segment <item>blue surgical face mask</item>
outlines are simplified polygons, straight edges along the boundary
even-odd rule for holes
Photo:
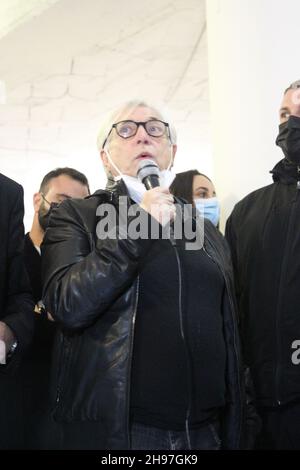
[[[218,225],[220,217],[220,205],[218,200],[215,196],[211,198],[206,198],[208,199],[200,198],[194,199],[194,203],[196,208],[203,217],[208,219],[216,226]]]

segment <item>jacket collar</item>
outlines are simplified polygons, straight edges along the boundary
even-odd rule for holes
[[[300,167],[295,164],[290,162],[285,158],[284,158],[275,165],[275,166],[270,172],[272,175],[274,183],[275,182],[280,182],[284,184],[292,184],[300,180]]]
[[[115,181],[112,177],[108,177],[107,183],[106,186],[106,190],[113,194],[113,197],[125,196],[129,196],[129,194],[126,186],[123,180],[122,179],[117,181]]]
[[[123,181],[124,180],[116,181],[112,178],[108,178],[107,182],[106,187],[105,189],[100,189],[96,191],[90,196],[88,197],[98,196],[102,196],[100,197],[106,196],[110,198],[111,200],[111,196],[116,197],[129,195],[125,184]]]

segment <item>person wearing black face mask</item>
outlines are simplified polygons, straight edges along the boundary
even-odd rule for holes
[[[276,144],[281,148],[285,156],[285,159],[290,163],[299,166],[300,164],[300,116],[288,114],[291,111],[281,107],[281,117],[282,121],[279,127],[279,132],[278,136],[276,140]],[[299,105],[297,105],[297,95],[300,99],[300,83],[299,81],[299,90],[296,94],[294,98],[295,103],[294,106],[295,107],[294,112],[299,114],[298,107],[300,111],[300,100],[299,98]],[[293,91],[295,93],[294,89],[289,89],[286,94],[288,100]]]
[[[274,183],[251,193],[236,205],[226,224],[226,236],[231,248],[235,272],[237,294],[241,317],[241,325],[245,359],[251,370],[254,381],[258,410],[262,419],[262,431],[257,443],[257,448],[270,449],[300,449],[300,317],[299,313],[300,295],[300,232],[299,228],[300,208],[300,80],[291,84],[285,92],[280,110],[280,120],[279,133],[275,143],[283,150],[284,158],[271,170]]]
[[[42,198],[44,202],[40,207],[38,213],[38,219],[40,226],[44,232],[45,232],[48,226],[51,214],[53,209],[59,206],[59,203],[52,202],[50,203],[45,197],[41,192],[41,194]],[[49,205],[47,210],[45,203]]]
[[[25,257],[28,273],[30,278],[34,296],[36,303],[40,301],[42,296],[41,271],[40,246],[42,242],[53,210],[62,202],[66,199],[73,198],[83,198],[89,195],[89,187],[87,179],[83,174],[72,168],[58,168],[45,175],[43,179],[38,192],[34,194],[33,198],[34,212],[35,212],[31,229],[25,236]]]
[[[56,448],[56,430],[50,418],[48,401],[49,385],[49,376],[53,342],[56,331],[56,323],[49,321],[50,317],[44,309],[42,301],[41,256],[40,246],[42,242],[53,210],[61,204],[65,199],[76,198],[83,198],[89,195],[89,187],[87,177],[73,168],[58,168],[45,175],[38,191],[33,198],[35,214],[30,232],[26,234],[25,239],[24,258],[32,289],[35,303],[35,330],[34,337],[22,370],[23,377],[24,448],[29,449]]]

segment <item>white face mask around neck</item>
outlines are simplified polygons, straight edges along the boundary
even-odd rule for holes
[[[122,173],[112,160],[112,159],[108,150],[104,150],[110,163],[118,174],[119,175],[114,177],[115,181],[123,180],[127,188],[129,195],[136,203],[140,204],[141,201],[146,191],[146,189],[144,185],[137,177],[128,175]],[[169,188],[176,176],[175,172],[170,168],[172,164],[173,159],[173,155],[171,154],[170,162],[167,169],[163,170],[159,170],[159,174],[160,186],[164,188]]]

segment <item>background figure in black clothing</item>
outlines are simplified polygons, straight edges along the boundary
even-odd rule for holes
[[[5,344],[6,351],[1,351],[0,366],[0,449],[11,449],[22,448],[23,444],[20,378],[20,371],[23,365],[20,360],[30,341],[33,333],[33,311],[34,305],[30,292],[30,288],[24,264],[23,255],[24,232],[23,219],[24,214],[23,199],[23,190],[21,186],[5,176],[0,174],[0,219],[1,223],[0,236],[0,338],[1,350]]]
[[[237,204],[227,222],[226,229],[226,236],[231,247],[236,277],[236,285],[241,317],[242,336],[246,361],[252,371],[258,407],[262,420],[262,431],[258,444],[259,448],[276,449],[300,449],[300,317],[299,313],[300,295],[300,159],[300,81],[294,83],[285,91],[280,110],[280,120],[279,133],[276,143],[283,151],[285,157],[272,169],[273,183],[250,194]]]
[[[83,198],[89,195],[89,186],[86,177],[81,173],[71,168],[58,168],[45,175],[38,192],[34,195],[33,200],[35,213],[31,230],[25,237],[25,262],[35,300],[35,330],[33,342],[29,350],[24,366],[24,404],[25,448],[36,449],[55,446],[55,433],[49,412],[49,378],[52,349],[57,324],[50,320],[41,303],[42,295],[41,262],[40,248],[52,209],[66,199],[71,198]]]
[[[197,170],[188,170],[188,171],[177,173],[175,178],[170,187],[170,192],[176,196],[182,198],[198,210],[204,217],[208,219],[217,227],[219,226],[220,210],[219,202],[216,196],[216,193],[214,185],[208,177]]]

